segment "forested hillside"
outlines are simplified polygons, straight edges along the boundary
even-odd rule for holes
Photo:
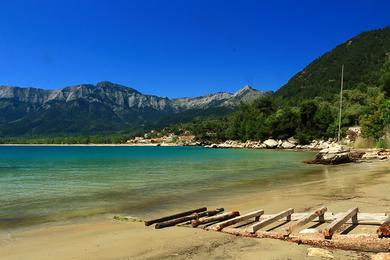
[[[390,56],[390,27],[385,28],[362,33],[321,56],[295,75],[283,86],[277,91],[276,95],[282,97],[292,99],[304,99],[318,97],[333,99],[333,94],[338,93],[340,86],[340,76],[341,64],[345,64],[345,72],[344,76],[346,89],[354,89],[359,87],[359,83],[363,83],[369,85],[379,85],[378,81],[380,77],[379,73],[384,63]]]
[[[339,46],[317,59],[296,75],[284,86],[273,95],[259,99],[251,104],[243,104],[238,111],[223,119],[218,118],[194,121],[190,124],[172,126],[172,130],[188,129],[194,132],[198,138],[207,142],[222,141],[227,139],[242,140],[263,140],[270,137],[282,139],[294,136],[304,143],[317,138],[333,138],[337,136],[339,106],[339,101],[341,66],[345,65],[345,87],[343,95],[342,126],[343,134],[349,126],[361,126],[363,136],[379,146],[384,147],[389,146],[390,105],[390,27],[387,28],[363,33]]]

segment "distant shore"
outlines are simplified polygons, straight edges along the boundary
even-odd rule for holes
[[[197,143],[192,143],[188,144],[170,142],[158,143],[140,143],[136,142],[116,144],[0,144],[0,147],[44,147],[48,146],[53,147],[192,147],[196,146],[211,149],[262,149],[298,151],[312,151],[318,153],[316,157],[304,162],[319,164],[334,164],[381,160],[390,161],[390,149],[370,148],[362,148],[358,149],[340,145],[333,141],[320,141],[313,140],[309,145],[300,145],[295,142],[269,139],[262,143],[259,141],[252,141],[242,142],[230,140],[220,143],[216,143],[208,145],[204,145]]]
[[[173,144],[168,144],[170,143],[162,144],[132,144],[125,143],[121,144],[0,144],[0,146],[106,146],[113,147],[117,146],[121,147],[141,147],[145,146],[149,147],[168,146],[179,146],[181,145]]]

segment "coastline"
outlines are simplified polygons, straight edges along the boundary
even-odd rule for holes
[[[0,259],[112,259],[181,259],[185,258],[204,259],[223,257],[224,258],[251,259],[274,259],[302,259],[306,257],[307,246],[291,244],[287,242],[264,239],[241,238],[215,232],[177,227],[160,230],[144,226],[143,223],[118,221],[113,220],[109,215],[94,218],[82,219],[65,223],[56,223],[0,233]],[[210,201],[207,205],[210,209],[223,206],[228,210],[238,210],[245,212],[261,208],[268,212],[275,212],[292,206],[298,211],[309,210],[325,204],[330,211],[337,212],[357,205],[364,212],[385,212],[390,210],[390,195],[384,192],[390,184],[389,163],[385,161],[367,163],[330,166],[326,167],[322,173],[322,178],[317,181],[305,182],[269,191],[262,191],[230,197],[226,196],[217,201]],[[357,253],[336,250],[332,250],[334,258],[353,259],[357,257]],[[165,209],[155,215],[162,215],[180,209]],[[361,228],[371,228],[365,226]],[[358,232],[363,230],[353,230]]]
[[[269,139],[264,142],[272,140],[273,145],[269,146],[259,141],[248,141],[244,143],[236,141],[227,141],[223,143],[209,145],[194,143],[188,144],[168,142],[169,143],[132,143],[110,144],[0,144],[0,147],[203,147],[209,149],[244,149],[267,150],[283,151],[306,152],[315,152],[318,154],[311,160],[304,161],[305,163],[312,164],[338,164],[373,161],[390,161],[390,149],[374,148],[354,148],[344,145],[340,145],[334,142],[313,140],[312,144],[306,145],[299,145],[290,143],[291,141],[285,141],[279,140],[278,142],[272,139]],[[287,142],[290,146],[283,146]]]
[[[93,146],[100,147],[98,146],[117,147],[115,146],[122,147],[145,147],[143,146],[149,147],[168,146],[181,146],[183,145],[169,144],[164,144],[160,145],[154,144],[132,144],[124,143],[122,144],[0,144],[0,146],[55,146],[53,147],[58,146],[60,147],[65,146],[88,146],[95,147]]]

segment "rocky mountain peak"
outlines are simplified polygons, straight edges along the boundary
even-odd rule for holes
[[[110,82],[111,81],[101,81],[96,84],[96,87],[99,88],[108,89],[124,91],[129,92],[134,92],[140,94],[141,94],[140,92],[132,88],[122,85]]]
[[[254,92],[258,92],[259,91],[255,89],[249,85],[245,85],[243,88],[234,93],[235,96],[239,96],[246,95],[246,94]]]

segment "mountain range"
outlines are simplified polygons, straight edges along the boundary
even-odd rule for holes
[[[25,88],[5,86],[0,86],[0,136],[72,135],[85,134],[124,132],[136,129],[142,129],[165,126],[198,118],[213,116],[223,116],[237,109],[241,102],[250,102],[260,97],[268,96],[295,104],[300,101],[319,97],[323,99],[332,100],[339,90],[340,82],[341,65],[345,64],[344,85],[346,89],[365,89],[371,84],[378,85],[378,79],[385,61],[390,58],[390,27],[364,32],[343,43],[316,59],[295,75],[284,85],[274,93],[255,90],[248,85],[235,93],[222,92],[199,97],[169,99],[169,98],[143,94],[135,89],[105,81],[95,85],[89,84],[68,87],[58,90],[47,90],[36,88]]]
[[[132,88],[105,81],[95,85],[89,84],[68,87],[58,90],[50,90],[35,88],[24,88],[8,86],[0,86],[0,132],[2,136],[74,134],[87,134],[118,131],[147,126],[164,124],[164,119],[185,113],[191,114],[190,119],[201,114],[209,114],[213,111],[228,112],[235,108],[242,102],[249,102],[257,98],[270,94],[270,92],[259,91],[247,86],[234,93],[223,92],[192,98],[180,98],[172,99],[150,95],[146,95]]]

